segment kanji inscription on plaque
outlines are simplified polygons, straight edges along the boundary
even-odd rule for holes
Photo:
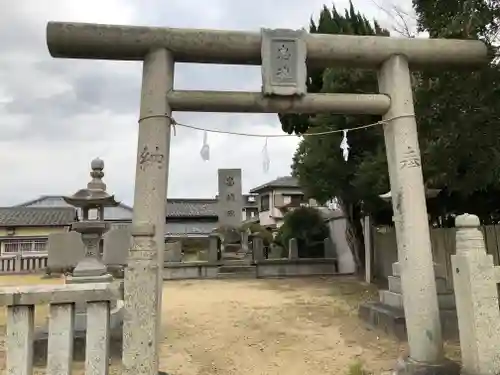
[[[268,29],[261,29],[262,41],[261,51],[262,61],[262,78],[263,82],[262,89],[264,95],[301,96],[306,94],[306,79],[307,75],[306,60],[307,49],[305,40],[307,33],[303,30],[294,31],[296,30],[278,29],[274,30]]]

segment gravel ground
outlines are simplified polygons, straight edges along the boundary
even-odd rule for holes
[[[378,337],[378,333],[365,329],[356,318],[358,302],[373,297],[374,291],[351,279],[325,278],[304,278],[280,280],[206,280],[165,282],[163,311],[164,337],[161,354],[161,369],[172,375],[230,375],[272,375],[345,374],[349,366],[358,361],[363,362],[367,370],[374,374],[385,373],[391,369],[396,359],[405,349],[403,345],[389,339]],[[0,372],[4,370],[3,336],[0,345]],[[121,374],[119,363],[113,363],[111,374]],[[75,363],[75,375],[83,371],[83,363]],[[37,320],[43,319],[44,310],[38,310]],[[5,322],[5,315],[3,311],[0,315],[0,325]],[[0,284],[14,284],[0,277]],[[44,369],[36,369],[36,374],[44,374]],[[23,279],[20,283],[28,283],[28,278]]]

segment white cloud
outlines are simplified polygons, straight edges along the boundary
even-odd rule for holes
[[[312,14],[317,14],[325,2],[321,0],[300,1],[296,0],[256,0],[249,2],[222,0],[201,1],[193,0],[145,0],[140,2],[129,0],[93,0],[81,1],[51,0],[50,6],[38,0],[9,1],[0,0],[0,46],[0,124],[2,128],[0,168],[3,176],[0,192],[0,205],[9,205],[31,199],[43,194],[70,194],[88,182],[88,167],[92,158],[99,156],[106,160],[105,179],[109,190],[126,203],[132,204],[137,142],[137,121],[140,93],[141,64],[128,62],[88,61],[50,58],[45,39],[45,25],[49,20],[66,21],[225,29],[294,28],[307,27]],[[217,168],[235,167],[243,169],[243,184],[245,190],[290,171],[291,158],[299,141],[296,137],[269,139],[268,146],[271,162],[270,170],[266,175],[262,169],[262,149],[265,139],[210,134],[211,160],[205,163],[199,155],[203,133],[179,128],[171,146],[169,196],[178,197],[213,196],[217,192]],[[260,69],[255,67],[215,66],[180,64],[176,68],[175,88],[183,89],[240,90],[260,90]],[[207,128],[269,134],[283,133],[276,115],[175,113],[177,121]],[[369,17],[388,18],[369,1],[358,0],[355,6]],[[335,1],[339,8],[348,5],[348,1]]]

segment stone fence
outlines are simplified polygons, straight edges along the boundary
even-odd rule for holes
[[[500,374],[500,353],[498,349],[500,345],[500,314],[498,288],[500,281],[500,267],[494,265],[494,257],[486,252],[484,236],[479,225],[479,220],[477,216],[467,214],[456,217],[456,254],[451,257],[461,350],[462,362],[462,374]]]
[[[392,264],[397,261],[397,249],[395,232],[393,228],[373,228],[373,268],[374,276],[379,279],[385,279],[393,275],[392,268]],[[447,289],[453,290],[453,268],[451,262],[451,258],[456,252],[455,235],[456,237],[456,228],[431,228],[430,232],[433,257],[434,262],[438,264],[442,267]],[[500,265],[500,225],[479,226],[485,242],[486,252],[492,256],[495,265]]]
[[[49,305],[49,338],[48,343],[47,374],[68,374],[72,372],[73,344],[73,323],[75,304],[87,304],[86,361],[91,367],[87,365],[87,372],[98,375],[108,374],[109,360],[109,345],[106,345],[110,338],[109,322],[110,306],[112,302],[123,298],[123,290],[118,284],[112,284],[98,283],[96,284],[78,284],[5,287],[0,289],[0,306],[7,306],[6,363],[6,373],[14,375],[33,374],[33,345],[35,325],[34,321],[35,305]]]
[[[26,254],[18,253],[19,254],[8,255],[4,255],[0,256],[0,274],[14,274],[31,273],[44,272],[47,266],[48,262],[48,253],[42,253],[36,254],[30,253]]]

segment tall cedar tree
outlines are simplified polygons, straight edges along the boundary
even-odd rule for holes
[[[363,270],[364,262],[363,234],[360,220],[364,214],[363,209],[375,212],[389,221],[391,216],[390,209],[377,197],[389,189],[382,130],[381,128],[372,128],[347,134],[351,147],[348,162],[344,161],[339,146],[342,139],[342,133],[331,134],[327,136],[307,137],[300,143],[293,160],[292,171],[297,176],[307,195],[323,203],[333,198],[337,198],[348,218],[347,237],[359,270]],[[374,93],[378,92],[376,72],[341,68],[331,68],[323,70],[309,70],[308,92],[367,93]],[[340,14],[334,6],[330,9],[325,6],[321,12],[317,23],[311,20],[310,33],[389,36],[389,32],[381,28],[377,22],[371,24],[365,17],[355,10],[352,2],[344,14]],[[380,116],[308,115],[280,115],[283,130],[289,134],[348,129],[380,120]],[[377,181],[366,181],[360,170],[371,170],[371,175],[378,173]],[[374,172],[373,167],[379,170]]]

